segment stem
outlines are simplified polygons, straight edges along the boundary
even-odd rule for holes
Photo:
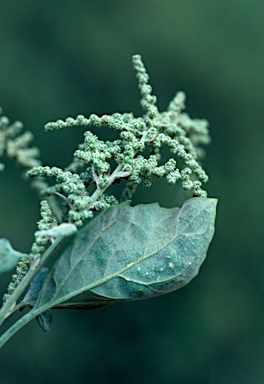
[[[16,306],[16,302],[20,296],[31,282],[35,275],[39,272],[41,268],[44,264],[53,254],[57,248],[61,245],[64,238],[58,237],[49,247],[39,260],[33,262],[29,270],[23,279],[17,287],[13,293],[7,300],[2,307],[0,311],[0,326],[4,321],[4,320],[12,314]]]
[[[30,321],[34,318],[39,314],[43,312],[43,308],[35,311],[34,309],[29,312],[21,318],[8,329],[0,338],[0,350],[8,340],[14,335],[24,326]]]
[[[123,165],[124,164],[119,164],[112,173],[109,177],[109,181],[108,182],[104,187],[97,188],[92,195],[91,198],[88,209],[93,208],[93,207],[95,203],[98,199],[105,191],[115,180],[117,178],[120,176],[120,171],[122,171]]]

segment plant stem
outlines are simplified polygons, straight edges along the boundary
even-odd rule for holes
[[[100,196],[102,196],[105,191],[116,179],[116,178],[120,177],[120,172],[122,171],[123,165],[124,164],[118,164],[117,166],[109,177],[108,183],[103,187],[97,187],[97,188],[91,196],[91,198],[89,206],[87,209],[93,208],[94,205]]]
[[[38,308],[38,310],[34,310],[34,309],[29,312],[21,318],[8,329],[0,338],[0,350],[8,340],[14,335],[24,326],[30,321],[42,312],[43,312],[43,308],[41,309]]]
[[[53,254],[57,248],[61,245],[64,238],[58,237],[49,247],[39,260],[33,261],[28,272],[14,291],[13,293],[7,300],[2,307],[0,311],[0,326],[4,321],[4,320],[12,314],[16,305],[16,302],[20,296],[24,291],[30,283],[34,277],[40,270],[43,265]]]

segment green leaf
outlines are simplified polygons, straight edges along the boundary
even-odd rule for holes
[[[18,262],[25,254],[20,252],[13,249],[10,243],[7,239],[1,238],[0,241],[0,273],[4,273],[12,269],[16,266]]]
[[[91,309],[106,305],[115,301],[143,299],[171,292],[189,283],[197,274],[201,265],[205,259],[207,250],[214,233],[214,225],[217,200],[206,198],[191,198],[184,203],[181,209],[177,208],[168,209],[162,208],[157,204],[141,205],[131,207],[127,202],[110,208],[99,215],[93,220],[76,235],[50,271],[45,281],[37,302],[36,307],[77,308],[84,308]]]
[[[39,293],[41,290],[46,276],[48,272],[48,268],[42,268],[40,272],[34,277],[24,298],[24,299],[20,302],[26,304],[24,305],[28,305],[32,308],[34,307],[37,301]],[[41,328],[45,331],[43,332],[49,332],[51,328],[52,320],[52,314],[50,310],[49,309],[45,311],[36,316],[36,319]],[[25,308],[21,306],[20,311],[24,309]]]
[[[53,227],[49,229],[39,231],[39,233],[41,236],[45,236],[53,238],[61,237],[59,236],[66,237],[71,236],[77,232],[77,228],[74,224],[68,223],[63,223],[61,224]]]
[[[48,268],[43,267],[40,271],[34,278],[30,284],[27,292],[24,298],[21,302],[32,307],[34,307],[37,301],[38,297],[43,285],[45,279],[48,273]]]
[[[40,314],[41,315],[36,316],[36,319],[39,325],[42,329],[45,332],[49,332],[51,328],[52,322],[52,314],[51,310],[48,309]]]

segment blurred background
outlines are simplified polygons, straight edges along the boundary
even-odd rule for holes
[[[70,116],[132,111],[137,115],[141,114],[137,84],[131,61],[132,54],[140,53],[148,70],[160,110],[164,110],[176,91],[183,90],[187,95],[187,113],[194,118],[209,119],[212,143],[208,148],[204,166],[211,178],[207,188],[209,196],[219,198],[215,237],[209,249],[208,256],[197,278],[186,287],[169,295],[141,302],[118,304],[95,311],[55,310],[53,328],[49,334],[44,334],[35,321],[25,327],[0,352],[0,384],[31,383],[67,383],[186,384],[231,384],[264,383],[264,320],[263,299],[264,291],[263,226],[264,158],[263,154],[264,124],[263,92],[264,86],[264,7],[263,0],[164,0],[127,1],[47,0],[0,0],[0,104],[11,121],[20,120],[35,134],[34,144],[41,148],[43,164],[48,165],[66,166],[83,134],[82,128],[44,134],[43,127],[46,122]],[[38,218],[38,200],[26,181],[22,180],[15,164],[11,160],[1,177],[0,200],[0,236],[10,239],[14,247],[25,252],[29,251]],[[151,189],[139,189],[134,202],[158,200],[162,206],[174,206],[176,190],[164,183]],[[0,286],[4,292],[9,277],[1,277]]]

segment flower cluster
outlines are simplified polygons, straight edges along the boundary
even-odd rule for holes
[[[29,264],[30,264],[29,258],[25,256],[20,259],[16,267],[16,274],[15,272],[12,276],[12,280],[9,284],[7,288],[7,294],[6,292],[3,296],[3,302],[4,302],[9,298],[26,274],[29,268]]]
[[[88,129],[84,135],[84,141],[75,152],[73,162],[64,170],[56,167],[38,166],[32,168],[27,174],[31,177],[53,177],[56,181],[55,185],[42,189],[42,196],[60,196],[64,203],[64,211],[63,221],[73,222],[80,227],[85,219],[92,217],[95,210],[101,210],[119,202],[114,196],[108,196],[105,192],[110,185],[121,180],[126,180],[127,184],[121,199],[130,198],[138,185],[142,182],[147,187],[151,186],[153,177],[164,177],[169,184],[175,184],[180,181],[183,189],[192,191],[193,196],[206,196],[206,192],[202,188],[202,184],[208,181],[208,177],[200,163],[203,153],[201,146],[210,142],[207,120],[191,119],[187,114],[182,112],[185,107],[185,94],[179,91],[169,105],[167,111],[160,112],[156,105],[156,98],[152,93],[152,89],[148,82],[149,77],[139,55],[134,55],[133,64],[137,74],[141,96],[141,104],[145,112],[142,117],[134,117],[133,113],[128,113],[98,116],[94,114],[87,118],[81,115],[76,118],[69,118],[46,124],[46,131],[56,130],[67,127],[83,126]],[[110,141],[100,140],[97,135],[91,132],[90,128],[99,128],[106,127],[119,132],[119,139]],[[163,161],[162,151],[165,146],[172,156],[167,161]]]
[[[33,139],[33,134],[29,131],[22,133],[23,125],[20,121],[16,121],[10,125],[9,119],[5,116],[0,116],[0,157],[5,156],[15,159],[19,165],[25,168],[29,168],[40,165],[40,161],[38,159],[39,155],[39,151],[37,147],[30,148],[29,144]],[[4,163],[0,163],[0,171],[3,171],[4,167]],[[0,107],[0,115],[2,114],[2,110]]]
[[[46,200],[42,200],[44,201],[41,201],[41,205],[40,210],[41,218],[38,223],[38,230],[35,232],[34,237],[35,235],[35,240],[33,244],[32,243],[31,251],[29,255],[29,259],[32,260],[39,258],[41,255],[46,249],[46,244],[48,243],[49,239],[48,237],[42,235],[42,231],[44,231],[53,228],[53,227],[58,225],[57,221],[53,213],[52,212],[48,203]]]
[[[41,255],[45,252],[47,243],[49,242],[49,238],[42,235],[41,231],[49,229],[57,225],[56,219],[50,209],[49,205],[47,201],[43,200],[41,203],[40,213],[41,215],[41,219],[38,223],[38,230],[34,233],[35,239],[32,245],[30,255],[26,255],[21,258],[16,267],[16,273],[12,275],[12,280],[8,286],[7,292],[3,297],[4,302],[9,298],[21,281],[26,274],[30,266],[31,261],[39,259]]]

